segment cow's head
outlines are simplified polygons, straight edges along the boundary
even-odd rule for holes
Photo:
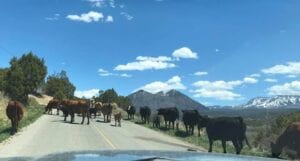
[[[271,142],[270,146],[271,146],[272,157],[274,157],[278,158],[282,151],[282,148],[281,148],[276,144],[272,142]]]

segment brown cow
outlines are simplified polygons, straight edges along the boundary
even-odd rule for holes
[[[112,111],[115,105],[114,103],[104,103],[100,109],[100,110],[102,113],[104,118],[104,122],[109,122],[111,121],[111,117]]]
[[[84,100],[63,100],[61,103],[62,109],[64,113],[65,117],[64,121],[65,120],[66,122],[66,118],[69,114],[71,117],[71,123],[75,122],[74,121],[74,118],[75,114],[81,114],[82,116],[82,120],[81,124],[83,124],[86,116],[88,120],[87,124],[89,124],[90,113],[89,112],[89,102],[88,102]]]
[[[57,110],[56,114],[59,115],[59,104],[60,104],[59,100],[53,99],[52,100],[51,99],[45,108],[45,113],[51,114],[52,116],[52,109],[57,109]]]
[[[295,157],[300,158],[300,122],[294,122],[286,128],[286,130],[277,138],[276,143],[271,142],[271,148],[272,156],[275,157],[279,157],[284,147],[286,147],[290,149],[295,151],[297,156]]]
[[[24,108],[23,104],[17,101],[10,101],[7,106],[6,110],[6,114],[7,116],[11,121],[11,127],[12,125],[11,131],[11,135],[15,134],[17,132],[19,124],[19,121],[23,118],[24,112]]]
[[[115,114],[114,113],[115,125],[116,127],[118,122],[118,126],[121,127],[121,120],[122,116],[120,111],[119,113]]]

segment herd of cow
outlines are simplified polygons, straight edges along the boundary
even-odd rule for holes
[[[201,128],[206,128],[206,131],[209,142],[209,152],[211,152],[213,143],[216,140],[221,140],[224,154],[226,152],[226,141],[231,141],[235,148],[236,154],[240,154],[243,147],[244,140],[250,149],[251,147],[246,136],[246,130],[247,128],[245,123],[241,117],[223,117],[211,118],[207,116],[200,115],[197,110],[182,110],[182,121],[185,126],[186,134],[189,135],[194,135],[194,127],[197,126],[198,130],[198,136],[200,136]],[[118,106],[114,103],[108,103],[94,102],[87,100],[67,100],[59,101],[54,99],[49,102],[45,109],[45,113],[52,114],[52,110],[56,108],[56,114],[59,115],[59,111],[63,111],[64,122],[70,114],[72,124],[74,121],[75,114],[80,114],[82,117],[81,125],[84,123],[85,118],[87,118],[87,124],[89,124],[89,120],[93,114],[95,119],[99,115],[103,114],[104,122],[111,122],[111,116],[114,110]],[[293,147],[300,157],[300,122],[296,122],[289,126],[278,138],[276,142],[271,144],[271,148],[272,156],[278,157],[284,147]],[[170,128],[175,129],[175,124],[178,131],[180,111],[175,107],[170,107],[168,108],[159,108],[152,117],[153,127],[160,128],[161,116],[165,123],[165,128]],[[24,114],[24,107],[19,101],[10,101],[7,106],[6,112],[7,116],[11,121],[12,128],[11,129],[11,134],[17,133],[19,122],[22,118]],[[149,107],[145,106],[139,108],[139,113],[143,123],[150,123],[151,110]],[[133,106],[129,106],[126,110],[129,119],[134,119],[136,112],[136,108]],[[122,112],[117,112],[119,113],[114,113],[115,126],[121,126]]]

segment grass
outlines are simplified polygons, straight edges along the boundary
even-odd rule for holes
[[[163,124],[161,124],[161,128],[154,128],[152,127],[152,123],[148,124],[141,124],[139,119],[134,119],[136,120],[130,120],[140,125],[151,129],[171,136],[184,141],[190,143],[194,145],[203,147],[203,148],[207,149],[209,148],[209,144],[208,139],[206,135],[202,135],[198,138],[198,133],[196,127],[195,130],[195,134],[193,135],[186,135],[183,124],[180,124],[179,129],[179,131],[166,129]],[[264,157],[268,157],[269,155],[268,151],[263,151],[259,149],[255,148],[250,149],[248,146],[244,145],[244,147],[241,153],[243,155],[247,155]],[[213,145],[213,152],[222,153],[223,153],[223,149],[220,141],[215,141]],[[235,154],[235,150],[234,147],[231,142],[227,142],[227,153],[231,153]]]
[[[35,121],[43,114],[44,110],[43,106],[39,105],[38,104],[34,99],[29,99],[29,104],[25,109],[25,113],[23,118],[20,122],[20,125],[19,129],[20,129],[29,125]],[[10,133],[11,126],[10,122],[7,118],[5,111],[6,106],[8,101],[8,99],[2,96],[2,98],[0,95],[0,100],[1,104],[0,109],[0,142],[2,142],[7,139],[11,136]]]

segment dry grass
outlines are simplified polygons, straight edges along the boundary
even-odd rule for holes
[[[39,105],[39,104],[36,99],[35,99],[31,97],[29,99],[29,105],[26,106],[24,116],[20,123],[20,128],[26,127],[27,126],[35,121],[43,114],[44,110],[43,105]],[[10,122],[7,117],[6,114],[6,107],[9,100],[7,97],[5,97],[0,91],[0,142],[4,141],[5,140],[10,137],[10,126],[11,128]]]
[[[28,95],[29,98],[31,98],[35,99],[38,103],[40,105],[47,105],[49,101],[53,99],[53,97],[45,95],[43,95],[40,97],[39,97],[32,95]]]
[[[0,94],[0,126],[2,126],[9,123],[9,121],[6,115],[6,112],[5,112],[7,104],[9,100],[1,91]]]

